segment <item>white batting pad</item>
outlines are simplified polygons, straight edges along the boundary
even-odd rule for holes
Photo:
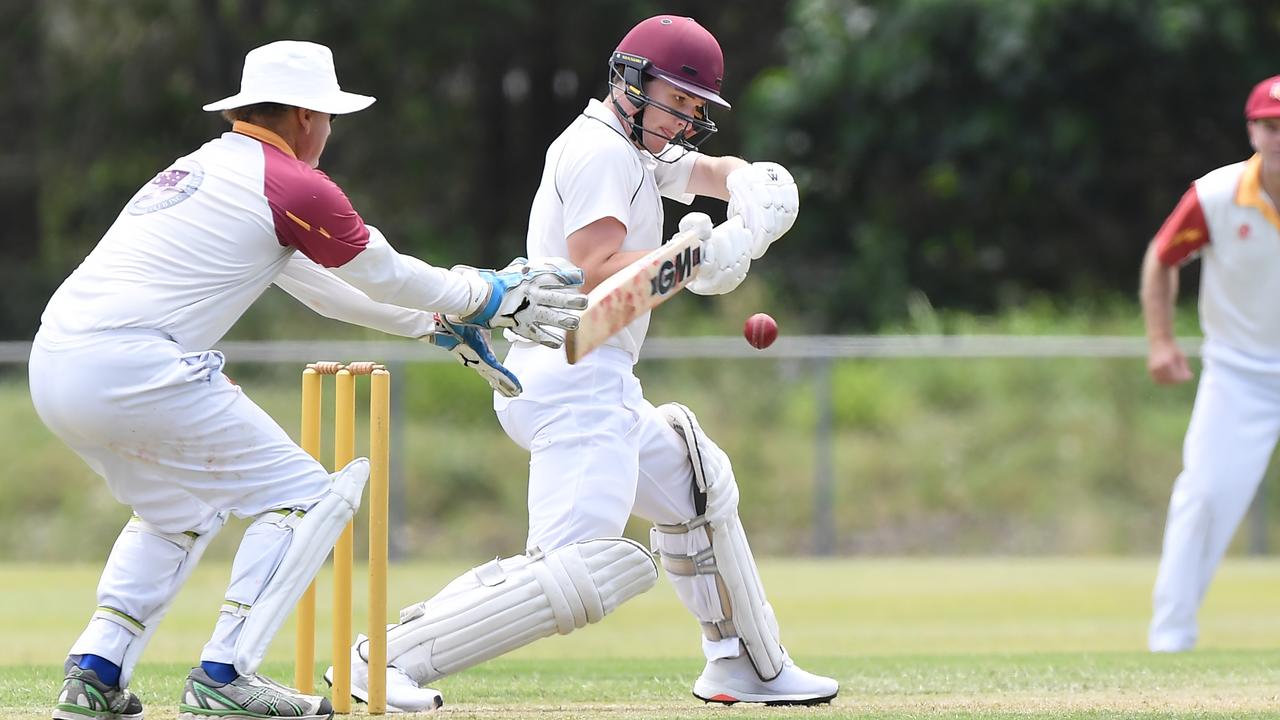
[[[255,674],[271,640],[312,580],[343,530],[359,508],[363,489],[369,477],[369,461],[358,457],[335,475],[330,489],[322,499],[309,509],[293,529],[292,539],[280,563],[247,613],[244,625],[236,642],[234,664],[237,671],[244,675]]]
[[[703,514],[711,522],[725,520],[737,514],[739,492],[731,463],[726,453],[703,432],[695,416],[690,409],[680,403],[667,403],[655,408],[685,440],[693,470],[696,489],[706,497],[706,508]]]
[[[552,634],[565,634],[601,619],[626,601],[650,589],[656,583],[657,569],[652,555],[640,544],[626,538],[603,538],[574,543],[543,554],[536,552],[492,561],[465,573],[432,598],[402,610],[400,623],[388,630],[388,662],[403,671],[420,684],[429,683]],[[360,647],[362,658],[367,650]]]
[[[150,588],[147,597],[138,599],[152,608],[137,620],[121,615],[126,609],[105,610],[101,608],[94,615],[95,619],[105,620],[124,628],[131,636],[121,661],[120,688],[128,687],[138,660],[176,596],[209,544],[221,528],[220,522],[202,535],[191,533],[167,533],[135,516],[125,526],[113,547],[104,578],[115,563],[148,565],[151,575],[165,580]],[[88,638],[95,630],[92,622],[72,649],[71,655],[97,651]]]
[[[702,622],[705,637],[714,644],[736,635],[741,640],[758,675],[766,681],[777,677],[783,670],[786,656],[782,646],[776,617],[766,598],[756,565],[737,511],[738,489],[728,457],[702,430],[692,412],[682,404],[668,403],[657,408],[684,439],[689,450],[696,488],[707,496],[704,515],[680,525],[656,525],[651,535],[652,543],[682,600]]]
[[[724,653],[724,657],[736,657],[739,653],[736,641],[737,633],[733,626],[730,608],[731,602],[718,575],[710,528],[702,517],[687,524],[677,525],[655,525],[651,530],[651,546],[665,569],[675,591],[682,602],[704,626],[707,639],[717,643],[727,637],[735,641],[731,652]]]

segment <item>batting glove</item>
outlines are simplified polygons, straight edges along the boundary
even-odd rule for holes
[[[679,227],[681,231],[694,230],[705,237],[701,249],[701,261],[695,278],[686,286],[689,291],[702,295],[715,295],[727,293],[737,288],[746,277],[751,264],[752,235],[744,227],[740,218],[735,217],[712,229],[710,217],[702,213],[688,213],[681,221]]]
[[[768,247],[792,227],[798,214],[798,191],[791,174],[781,165],[771,162],[758,162],[738,169],[727,175],[726,184],[730,196],[727,217],[739,216],[753,237],[752,258],[757,259],[764,255]]]
[[[489,285],[489,293],[469,315],[448,317],[450,323],[471,325],[487,329],[508,328],[521,337],[552,348],[559,348],[563,342],[562,331],[577,328],[580,313],[587,305],[587,297],[574,289],[582,285],[584,278],[583,271],[562,258],[548,258],[535,263],[519,256],[501,270],[479,270],[466,266],[454,266],[453,271],[473,274]]]
[[[473,369],[488,382],[494,391],[505,397],[516,397],[521,393],[522,387],[517,377],[500,363],[490,348],[490,331],[473,326],[453,323],[439,314],[435,314],[436,332],[422,339],[452,353],[463,366]]]

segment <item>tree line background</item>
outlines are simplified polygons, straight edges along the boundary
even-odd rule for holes
[[[658,313],[654,334],[728,334],[757,309],[777,314],[786,332],[1141,333],[1135,294],[1139,264],[1150,237],[1192,179],[1249,154],[1241,110],[1251,85],[1279,71],[1280,5],[1257,0],[797,0],[766,2],[539,0],[305,2],[301,0],[0,0],[0,71],[5,83],[0,124],[0,339],[29,339],[49,294],[91,248],[138,187],[175,159],[227,129],[223,120],[199,106],[237,91],[244,52],[274,39],[308,39],[332,46],[343,87],[379,98],[369,110],[338,119],[322,165],[399,248],[437,264],[500,265],[522,251],[527,215],[547,145],[591,98],[604,95],[609,54],[633,23],[661,11],[691,15],[715,33],[725,49],[728,111],[713,113],[722,130],[705,149],[782,162],[796,175],[802,199],[801,219],[734,294],[718,298],[681,297]],[[837,554],[1156,552],[1194,388],[1158,389],[1145,381],[1141,359],[852,360],[833,364],[828,381],[806,363],[765,359],[732,362],[645,360],[639,370],[651,401],[686,401],[734,460],[754,548],[767,555],[814,551],[814,507],[832,507]],[[493,555],[518,549],[525,528],[524,454],[496,427],[487,386],[455,363],[410,363],[396,373],[403,400],[404,494],[394,542],[409,554]],[[8,365],[0,376],[6,472],[0,482],[0,558],[98,560],[127,516],[89,469],[46,430],[32,412],[22,367]],[[351,332],[273,291],[232,331],[237,338],[331,338]],[[231,374],[286,428],[297,428],[297,367],[244,364],[232,356]],[[816,490],[818,420],[826,412],[832,436],[831,494]],[[1181,332],[1195,332],[1191,307],[1177,318]],[[699,201],[694,207],[720,217],[723,203]],[[1280,514],[1280,492],[1259,505]],[[1183,299],[1193,302],[1195,278],[1187,275]],[[668,207],[670,230],[682,212]]]
[[[2,0],[0,70],[6,78],[0,154],[0,338],[30,338],[48,295],[98,239],[130,195],[159,169],[225,129],[224,121],[199,106],[236,91],[244,52],[279,38],[310,39],[333,47],[342,86],[379,97],[372,109],[338,120],[322,166],[347,190],[358,210],[403,250],[440,264],[500,265],[519,251],[545,147],[590,98],[604,94],[607,56],[627,28],[660,11],[692,15],[718,36],[726,55],[725,93],[735,107],[714,117],[722,129],[705,150],[782,162],[801,184],[802,216],[792,233],[753,269],[808,332],[863,332],[901,322],[914,295],[940,307],[980,313],[1005,310],[1037,297],[1078,304],[1133,294],[1144,245],[1190,181],[1213,168],[1248,156],[1241,109],[1251,84],[1280,70],[1274,43],[1280,28],[1280,5],[1260,1],[1200,0],[796,0],[758,3],[543,0],[316,2],[304,0]],[[718,216],[722,205],[696,205]]]

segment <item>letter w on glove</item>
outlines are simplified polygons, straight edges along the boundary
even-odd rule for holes
[[[769,162],[758,162],[738,169],[727,175],[726,184],[730,196],[727,217],[740,216],[753,237],[752,258],[757,259],[764,255],[769,246],[792,227],[798,214],[798,191],[791,174],[780,164]]]

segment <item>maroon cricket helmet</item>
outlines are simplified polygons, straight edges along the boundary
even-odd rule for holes
[[[720,95],[724,71],[724,59],[720,45],[711,33],[691,18],[669,15],[660,15],[645,20],[636,25],[619,43],[614,54],[614,61],[628,61],[643,66],[643,72],[662,79],[696,96],[726,108],[732,107]]]

